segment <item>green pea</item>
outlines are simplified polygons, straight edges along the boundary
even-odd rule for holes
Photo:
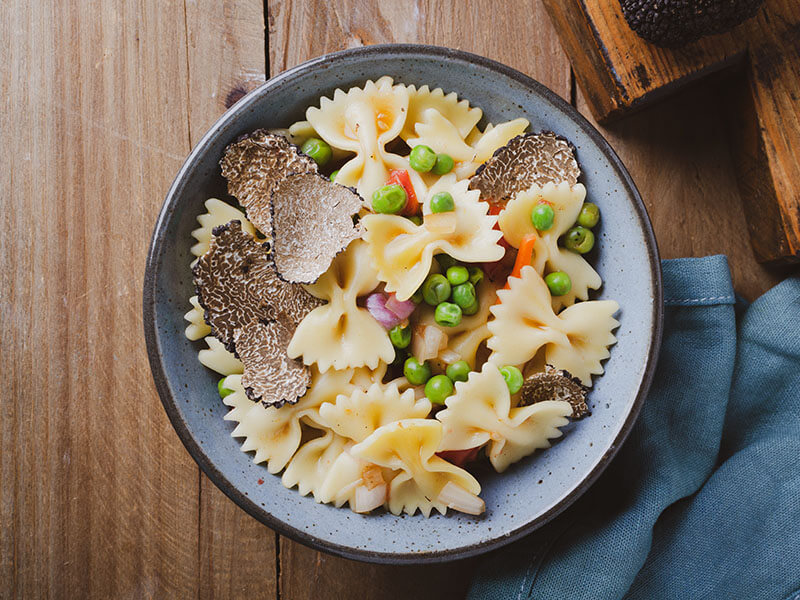
[[[454,165],[454,159],[450,156],[446,154],[438,154],[436,157],[436,162],[432,168],[432,172],[437,175],[443,175],[449,173],[453,169]]]
[[[599,208],[596,204],[589,202],[585,202],[582,207],[577,220],[578,225],[588,228],[593,228],[599,222],[600,216]]]
[[[463,315],[469,316],[473,315],[477,313],[480,307],[479,302],[477,300],[467,307],[462,307],[462,311]]]
[[[410,298],[410,300],[416,304],[419,304],[424,300],[422,288],[419,288],[418,290],[414,292]]]
[[[451,286],[445,276],[440,274],[430,274],[426,279],[422,287],[423,297],[426,303],[432,306],[436,306],[450,297],[451,291]]]
[[[458,265],[455,265],[448,268],[446,272],[446,276],[451,285],[456,286],[469,280],[469,273],[466,267]]]
[[[480,267],[475,266],[471,266],[468,268],[469,274],[469,282],[476,286],[482,281],[484,277],[484,273]]]
[[[555,214],[553,209],[547,202],[540,202],[532,209],[531,216],[531,221],[535,228],[540,231],[544,231],[550,229],[553,225]]]
[[[444,404],[447,397],[453,394],[454,390],[454,385],[450,378],[445,375],[437,375],[430,378],[425,385],[425,396],[434,404]]]
[[[463,382],[467,381],[470,370],[469,364],[465,360],[460,360],[449,365],[446,369],[446,375],[454,382],[460,381]]]
[[[403,187],[398,184],[389,184],[378,189],[373,193],[372,202],[373,210],[378,213],[389,214],[397,214],[404,208],[407,201],[407,196]]]
[[[574,252],[582,254],[586,254],[594,247],[595,237],[592,231],[582,226],[578,226],[570,229],[566,234],[564,242],[566,248]]]
[[[229,395],[233,393],[233,390],[227,389],[229,388],[224,387],[224,383],[226,378],[221,378],[218,383],[218,391],[221,398],[224,398]]]
[[[330,146],[325,141],[318,138],[310,138],[301,145],[301,151],[312,158],[318,165],[323,166],[329,161],[332,155],[332,151]]]
[[[571,280],[567,273],[561,271],[557,271],[549,274],[545,277],[545,281],[550,291],[553,296],[562,296],[568,293],[571,288]]]
[[[427,362],[420,363],[415,357],[411,356],[404,363],[403,373],[407,380],[413,385],[424,385],[431,377],[431,368]]]
[[[477,302],[476,293],[474,285],[468,281],[454,287],[452,291],[452,301],[457,305],[463,309],[470,307]]]
[[[501,373],[511,394],[516,394],[522,388],[523,382],[523,376],[520,370],[514,366],[505,366],[500,369],[500,373]]]
[[[414,215],[407,217],[413,223],[418,226],[421,226],[423,222],[423,218],[418,215]]]
[[[448,268],[457,264],[458,264],[456,260],[450,256],[446,254],[438,254],[434,256],[441,269],[446,272]]]
[[[428,146],[424,145],[416,145],[411,151],[409,157],[409,164],[413,170],[424,173],[431,171],[436,162],[437,156],[435,152]]]
[[[435,308],[434,317],[436,323],[445,327],[455,327],[461,322],[462,316],[462,311],[459,305],[449,302],[442,302]]]
[[[339,170],[337,169],[330,174],[329,178],[331,181],[335,181],[336,176],[339,174]]]
[[[398,325],[389,330],[389,337],[391,342],[396,348],[403,349],[408,347],[411,341],[412,334],[410,326],[404,326]]]
[[[453,196],[448,192],[444,191],[445,192],[439,192],[433,195],[430,202],[431,212],[434,213],[440,213],[454,211],[455,207]]]

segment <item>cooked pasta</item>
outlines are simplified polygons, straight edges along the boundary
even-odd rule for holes
[[[581,236],[598,221],[599,208],[584,219],[586,188],[575,182],[579,171],[570,146],[548,134],[525,134],[530,122],[523,117],[484,127],[482,109],[440,88],[402,84],[387,76],[349,89],[338,89],[305,111],[306,120],[269,130],[274,143],[261,147],[257,163],[237,153],[240,170],[283,191],[260,200],[258,211],[287,208],[265,239],[250,240],[258,234],[244,212],[221,200],[209,198],[192,234],[194,257],[215,251],[214,262],[204,258],[193,272],[197,295],[190,296],[185,337],[207,344],[198,353],[199,362],[223,377],[217,388],[242,449],[270,474],[281,474],[281,484],[317,501],[363,513],[383,507],[394,515],[455,511],[478,515],[486,510],[478,481],[462,466],[485,457],[499,473],[560,437],[569,417],[587,413],[586,394],[615,340],[617,302],[588,298],[602,283],[599,275],[581,254],[587,247],[564,242],[581,226]],[[338,184],[355,188],[363,201],[344,219],[350,242],[320,224],[320,209],[342,209]],[[535,171],[516,154],[517,142],[541,148],[559,146],[560,156],[538,156]],[[227,246],[219,240],[236,220],[246,234]],[[287,156],[320,172],[297,180]],[[308,243],[301,251],[279,253],[281,239]],[[558,398],[535,383],[546,378],[561,384]],[[225,326],[234,342],[235,355],[216,337]],[[523,189],[545,171],[552,183]],[[304,266],[321,255],[326,261],[315,271]],[[213,330],[205,320],[210,310],[217,316]],[[313,180],[315,193],[300,183]],[[558,168],[571,160],[569,173]],[[311,273],[293,280],[292,272]],[[308,208],[309,197],[322,203]]]

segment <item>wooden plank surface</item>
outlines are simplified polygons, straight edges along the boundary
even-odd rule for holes
[[[460,598],[468,584],[474,562],[411,568],[370,566],[318,553],[282,538],[244,514],[203,478],[171,428],[151,383],[141,332],[141,278],[152,225],[168,185],[191,147],[230,101],[262,80],[266,67],[263,1],[160,0],[36,3],[15,0],[0,3],[0,99],[0,177],[3,185],[0,282],[1,378],[5,386],[0,443],[0,598],[225,597],[301,599],[310,598]],[[756,265],[742,234],[744,226],[724,131],[708,92],[697,92],[605,131],[633,174],[649,208],[664,256],[728,252],[738,287],[753,298],[777,279]],[[269,61],[272,74],[320,53],[366,43],[416,41],[459,47],[495,58],[534,76],[568,99],[572,94],[568,65],[539,2],[515,8],[488,1],[396,3],[349,0],[292,2],[269,0]],[[504,35],[478,35],[488,21]]]

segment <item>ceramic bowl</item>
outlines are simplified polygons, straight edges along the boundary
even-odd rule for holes
[[[389,563],[412,563],[453,560],[485,552],[523,536],[559,514],[592,484],[614,455],[633,425],[652,377],[660,338],[662,307],[660,269],[657,248],[645,208],[628,173],[607,142],[575,109],[541,84],[501,64],[463,52],[429,46],[387,45],[349,50],[317,58],[274,77],[228,110],[194,148],[170,188],[154,230],[144,281],[144,324],[148,353],[157,389],[170,419],[184,445],[210,479],[237,504],[260,521],[284,535],[321,550],[356,559]],[[396,516],[382,511],[367,516],[321,504],[281,485],[280,476],[270,475],[264,465],[254,465],[252,454],[241,452],[240,441],[230,436],[234,424],[222,419],[227,410],[217,394],[218,375],[204,368],[196,358],[202,343],[186,340],[184,314],[193,291],[190,271],[192,232],[207,197],[228,198],[218,164],[225,147],[241,134],[260,128],[284,127],[303,117],[306,106],[319,104],[319,97],[387,75],[402,83],[444,88],[484,110],[483,125],[523,116],[531,122],[531,131],[549,130],[566,137],[575,145],[589,199],[602,207],[602,222],[593,261],[605,284],[596,297],[616,299],[620,304],[618,340],[590,395],[592,416],[567,427],[566,435],[548,450],[522,460],[501,475],[484,465],[472,469],[481,484],[487,511],[481,518],[452,512],[446,516]]]

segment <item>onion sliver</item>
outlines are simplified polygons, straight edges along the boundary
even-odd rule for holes
[[[386,307],[387,298],[384,294],[376,292],[367,296],[365,304],[367,309],[374,318],[386,329],[391,329],[404,320]]]
[[[362,485],[356,488],[354,502],[353,511],[357,513],[367,513],[381,506],[386,502],[387,494],[387,487],[385,483],[375,487],[370,490],[366,485]]]
[[[485,509],[485,503],[481,498],[471,493],[462,487],[450,481],[442,489],[438,497],[438,501],[455,510],[469,514],[476,515],[482,514]]]

